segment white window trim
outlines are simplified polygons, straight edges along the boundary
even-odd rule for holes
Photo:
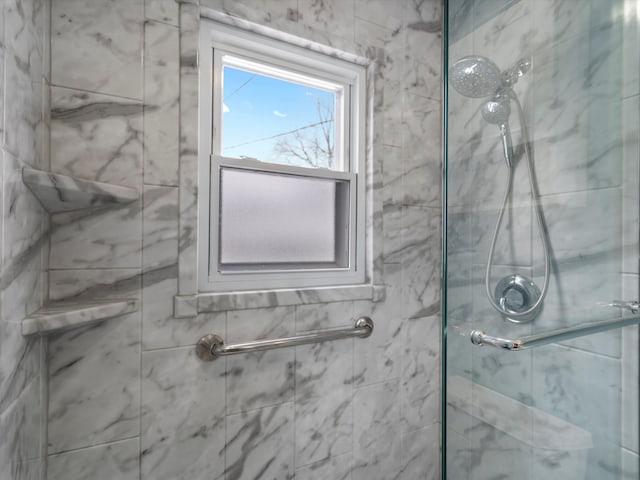
[[[366,174],[365,143],[366,71],[364,67],[283,42],[227,26],[203,18],[200,30],[200,89],[199,183],[199,233],[199,253],[198,280],[200,292],[224,292],[354,285],[364,284],[367,270],[365,255],[366,203],[365,180]],[[217,221],[218,195],[211,195],[212,188],[216,188],[216,178],[220,165],[260,170],[301,174],[326,178],[348,179],[350,183],[350,198],[351,232],[349,242],[351,251],[349,268],[298,270],[278,272],[208,274],[217,259],[217,228],[212,228],[213,222]],[[343,130],[352,132],[343,139],[336,139],[348,153],[350,164],[342,167],[347,171],[308,168],[271,164],[251,160],[229,159],[212,154],[219,150],[219,145],[214,144],[217,138],[212,119],[221,117],[221,102],[214,102],[214,89],[220,89],[220,82],[214,82],[214,55],[230,54],[237,58],[249,58],[272,65],[276,68],[292,69],[311,76],[320,76],[334,82],[350,85],[346,92],[352,96],[345,99],[345,106],[350,106],[349,123]],[[218,99],[221,91],[216,90]]]

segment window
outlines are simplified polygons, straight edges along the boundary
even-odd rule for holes
[[[364,224],[365,206],[364,163],[364,68],[320,53],[209,21],[203,20],[201,31],[200,64],[200,250],[199,283],[201,291],[229,291],[355,284],[364,282]]]

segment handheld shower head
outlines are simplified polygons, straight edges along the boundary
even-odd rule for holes
[[[482,104],[481,111],[482,116],[487,123],[499,126],[503,151],[506,163],[510,169],[513,165],[513,153],[512,138],[509,123],[509,117],[511,112],[509,95],[504,94],[499,94]]]
[[[453,87],[462,95],[473,98],[482,98],[494,95],[502,85],[502,74],[496,64],[488,58],[480,56],[465,56],[454,63],[450,69],[450,80]]]

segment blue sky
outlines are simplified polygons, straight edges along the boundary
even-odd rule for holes
[[[270,137],[292,131],[319,121],[316,106],[318,99],[333,108],[333,93],[328,91],[284,81],[231,67],[224,66],[223,77],[223,155],[233,157],[247,156],[273,162],[279,161],[273,150],[274,145],[285,136],[281,136],[267,140],[260,140]],[[316,132],[315,127],[302,130],[307,135],[312,135]],[[291,134],[285,137],[291,139]]]

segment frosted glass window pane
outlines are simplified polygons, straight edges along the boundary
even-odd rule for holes
[[[341,256],[338,251],[345,242],[336,238],[336,233],[344,235],[342,227],[337,233],[336,226],[342,224],[341,214],[336,214],[341,195],[339,191],[349,187],[347,182],[286,174],[279,174],[222,167],[220,191],[220,264],[224,265],[297,264],[336,264]],[[296,268],[290,265],[282,268]]]

